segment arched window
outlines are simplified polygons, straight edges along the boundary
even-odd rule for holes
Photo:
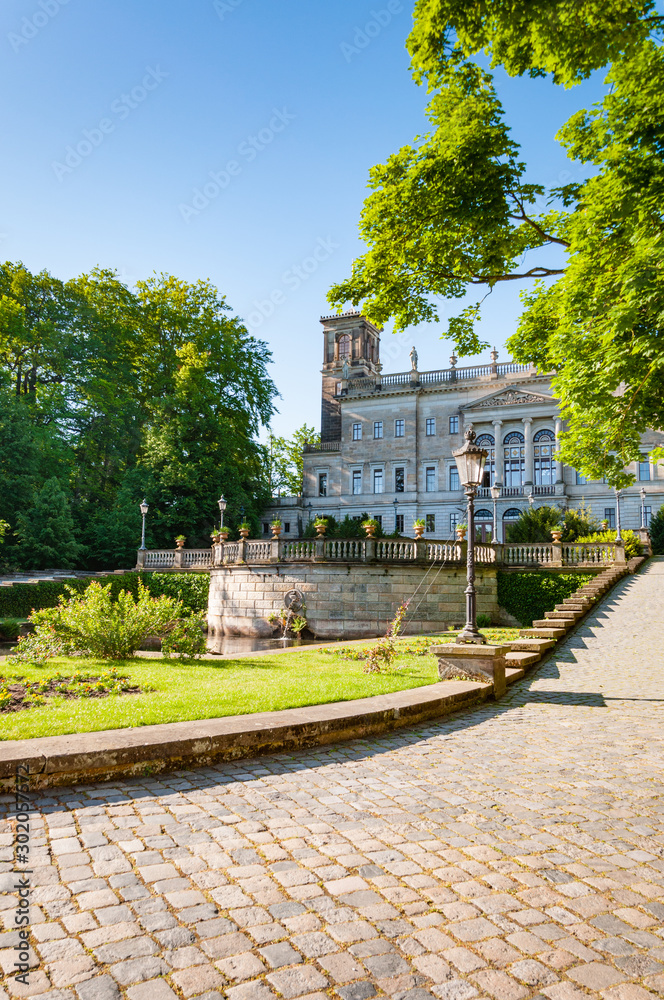
[[[339,347],[339,358],[351,358],[352,342],[350,334],[344,334],[339,337],[338,343]]]
[[[494,437],[490,434],[482,434],[476,439],[476,444],[487,451],[488,455],[485,466],[482,484],[483,487],[489,487],[493,485],[495,481],[495,442]]]
[[[534,436],[534,485],[553,485],[555,481],[555,472],[553,455],[555,443],[555,435],[550,429],[541,429]]]
[[[491,511],[487,509],[480,509],[475,512],[475,519],[478,521],[493,521],[493,516]]]
[[[507,434],[504,439],[504,487],[509,488],[521,487],[524,481],[525,463],[525,439],[523,433],[514,431]]]
[[[516,508],[510,508],[504,512],[503,516],[503,520],[517,520],[521,515],[521,511]]]

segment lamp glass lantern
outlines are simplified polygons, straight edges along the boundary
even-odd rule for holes
[[[227,503],[222,493],[222,495],[218,501],[218,503],[220,514],[220,530],[223,530],[224,513],[227,507]]]
[[[496,542],[498,541],[497,535],[498,531],[497,510],[497,502],[501,495],[501,487],[495,484],[490,487],[490,491],[493,502],[493,541]]]
[[[472,425],[467,428],[465,435],[466,441],[462,448],[453,452],[459,474],[460,481],[464,489],[475,489],[479,487],[482,481],[488,452],[480,447],[475,442],[476,435]]]
[[[139,505],[142,518],[142,530],[141,551],[146,549],[145,543],[146,517],[149,509],[149,506],[145,499]]]
[[[468,528],[467,559],[466,624],[457,637],[457,643],[486,644],[486,638],[477,629],[477,621],[474,550],[475,546],[474,502],[475,493],[482,481],[488,452],[475,444],[476,434],[471,424],[465,431],[465,445],[460,449],[453,452],[462,485],[467,496]]]

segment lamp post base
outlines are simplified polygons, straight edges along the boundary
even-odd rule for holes
[[[467,623],[456,638],[456,644],[472,644],[483,645],[487,643],[486,637],[478,630],[477,626],[471,623]]]

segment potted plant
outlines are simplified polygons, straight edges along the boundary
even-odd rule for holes
[[[380,526],[380,524],[377,519],[373,518],[369,518],[362,522],[362,526],[366,533],[367,537],[374,537],[376,532]]]
[[[465,541],[468,525],[465,523],[461,523],[456,526],[456,533],[458,541]]]
[[[415,538],[421,538],[424,532],[425,524],[425,520],[420,518],[413,521],[413,526],[415,533]]]
[[[608,530],[609,524],[608,519],[604,519],[600,521],[601,530],[604,531]]]
[[[553,542],[560,542],[562,538],[562,529],[558,528],[553,528],[555,529],[551,529],[551,534]]]
[[[314,521],[314,526],[316,530],[317,536],[322,539],[325,535],[328,524],[328,519],[323,517],[316,517]]]
[[[241,538],[245,539],[249,537],[251,525],[248,521],[242,521],[239,526],[239,533]]]
[[[178,535],[175,539],[176,545],[178,549],[182,549],[184,546],[186,540],[186,536],[182,535]]]
[[[220,540],[220,535],[218,530],[214,530],[211,534],[212,543],[214,544],[218,544]]]
[[[229,534],[229,530],[226,528],[222,528],[219,532],[219,536],[220,540],[222,543],[227,541]]]
[[[282,523],[280,519],[274,519],[271,523],[272,534],[274,538],[279,538],[282,528]]]

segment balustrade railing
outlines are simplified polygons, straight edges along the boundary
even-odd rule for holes
[[[281,557],[284,561],[309,561],[314,558],[316,546],[314,541],[310,540],[297,540],[293,541],[284,541],[280,543]]]
[[[325,541],[324,546],[325,557],[329,559],[348,560],[360,560],[364,558],[365,554],[365,541],[360,539],[330,539]]]
[[[564,543],[562,547],[563,560],[566,566],[603,566],[614,562],[616,545],[612,543]]]
[[[399,561],[408,561],[416,559],[417,555],[414,541],[383,539],[376,542],[376,560]]]
[[[534,544],[522,543],[507,543],[502,545],[502,562],[507,565],[545,565],[553,563],[554,559],[553,550],[553,545],[548,543],[538,543]]]
[[[196,568],[207,568],[211,566],[212,562],[212,553],[211,549],[194,550],[190,550],[182,549],[182,567],[191,569]]]
[[[462,560],[463,554],[463,549],[460,543],[456,542],[433,542],[429,541],[427,544],[426,556],[427,560],[437,562],[458,562]]]
[[[223,544],[223,563],[232,563],[238,561],[239,556],[240,542],[227,542]]]
[[[373,392],[378,384],[383,388],[388,388],[409,385],[414,379],[424,386],[471,379],[493,375],[497,376],[535,371],[534,365],[511,362],[506,363],[454,368],[419,373],[405,372],[386,375],[382,375],[379,381],[370,376],[361,378],[357,377],[348,380],[348,387],[349,391]]]
[[[145,554],[145,559],[144,566],[151,569],[160,568],[170,568],[173,564],[175,556],[174,550],[144,550]]]
[[[260,562],[269,560],[271,556],[272,546],[270,541],[258,540],[260,541],[247,541],[245,551],[245,561],[253,561]]]

